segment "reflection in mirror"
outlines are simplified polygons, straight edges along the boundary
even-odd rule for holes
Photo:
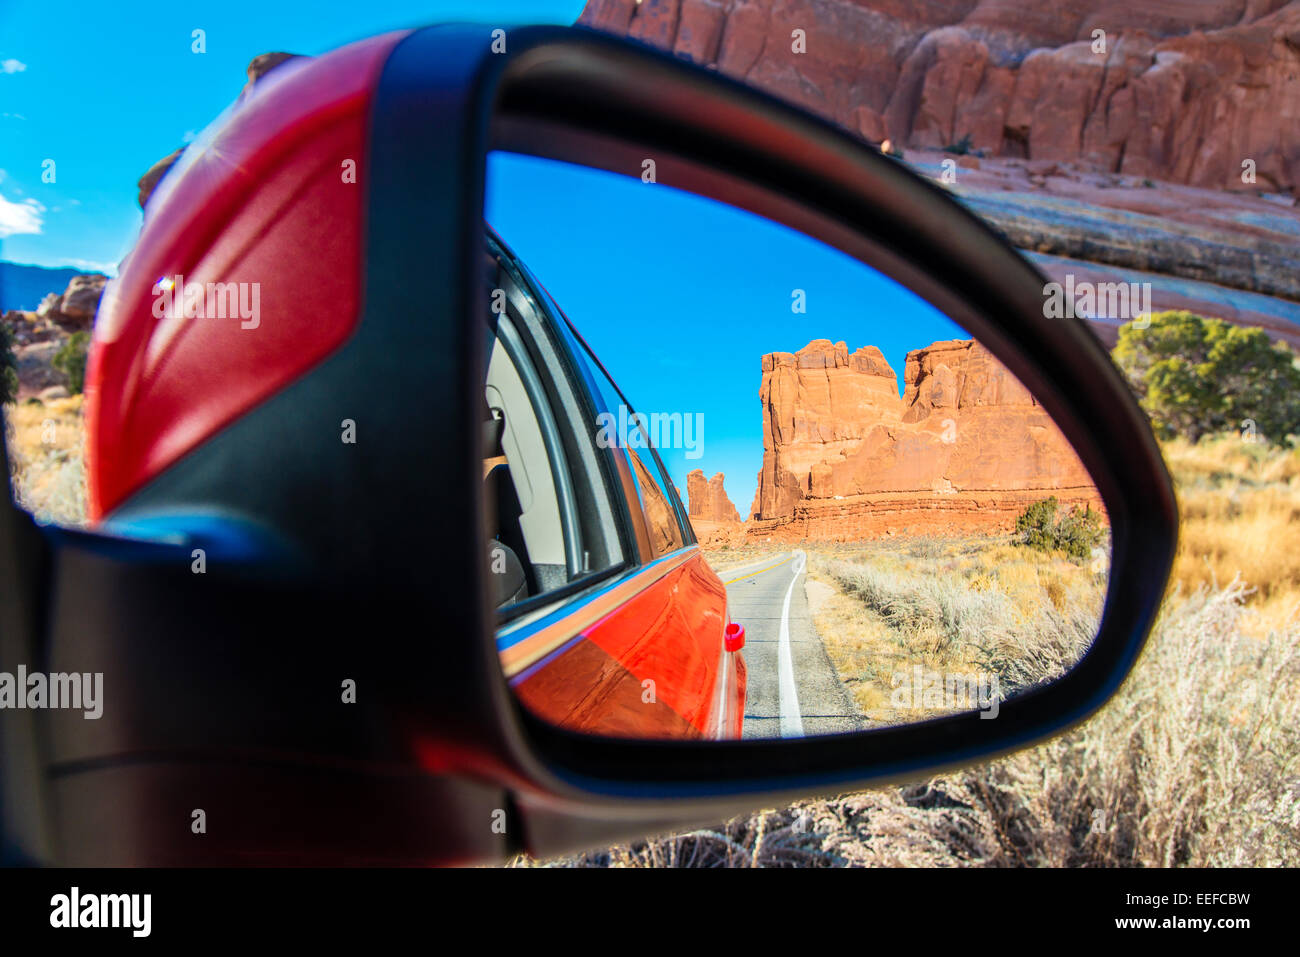
[[[968,331],[883,274],[827,245],[753,214],[658,182],[499,151],[490,157],[486,218],[490,226],[487,333],[493,341],[484,408],[489,554],[499,619],[496,641],[508,683],[525,708],[552,724],[595,735],[652,738],[792,737],[863,730],[974,710],[995,721],[1003,700],[1068,672],[1097,634],[1109,567],[1109,531],[1099,495],[1073,450],[1032,394]]]

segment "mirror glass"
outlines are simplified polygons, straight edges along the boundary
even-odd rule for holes
[[[969,331],[884,274],[828,245],[761,216],[655,181],[652,165],[631,176],[498,150],[490,156],[487,199],[488,364],[483,407],[488,577],[498,611],[497,646],[506,678],[523,707],[552,724],[592,735],[645,738],[794,737],[865,730],[969,710],[996,721],[1003,700],[1068,672],[1097,634],[1109,568],[1109,529],[1099,494],[1074,451],[1033,396]]]

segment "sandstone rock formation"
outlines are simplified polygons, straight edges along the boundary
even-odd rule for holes
[[[674,508],[660,486],[653,466],[648,466],[641,455],[630,448],[626,450],[643,497],[643,504],[650,547],[655,556],[660,556],[681,547],[684,543]]]
[[[109,277],[102,274],[88,274],[73,277],[62,296],[58,312],[65,316],[89,325],[93,320]]]
[[[36,316],[67,327],[88,328],[92,323],[105,287],[109,278],[102,274],[85,274],[73,276],[63,294],[50,293],[42,301],[36,312]]]
[[[1068,273],[1077,281],[1150,283],[1153,310],[1183,309],[1265,329],[1273,336],[1300,348],[1300,254],[1295,240],[1300,234],[1300,208],[1289,194],[1252,195],[1084,170],[1075,165],[986,157],[978,170],[962,170],[952,183],[944,182],[942,162],[951,158],[941,152],[910,150],[906,162],[920,174],[933,177],[1034,261],[1052,280],[1064,282]],[[1117,322],[1093,321],[1093,328],[1109,346],[1114,344]]]
[[[702,470],[696,469],[687,474],[688,515],[697,540],[702,544],[717,546],[722,544],[737,545],[744,540],[744,528],[740,514],[726,492],[724,486],[725,476],[720,471],[707,481]]]
[[[1280,0],[1187,0],[1181,3],[1124,3],[1089,0],[923,0],[911,5],[889,0],[591,0],[579,22],[651,43],[736,77],[823,114],[876,142],[888,138],[900,146],[943,147],[969,136],[972,147],[995,154],[1046,160],[1080,160],[1109,171],[1219,188],[1241,187],[1242,159],[1255,159],[1258,183],[1289,191],[1300,185],[1300,2]],[[804,30],[803,53],[793,33]]]
[[[1138,181],[1115,177],[1096,177],[1051,167],[1052,190],[1048,196],[1033,188],[993,192],[974,188],[972,181],[988,178],[964,174],[953,191],[958,199],[996,228],[1012,245],[1045,254],[1079,257],[1084,250],[1088,260],[1119,267],[1169,275],[1300,301],[1300,251],[1295,240],[1300,227],[1300,209],[1281,207],[1262,198],[1186,187],[1146,188]],[[1028,173],[1036,164],[1025,165]]]
[[[183,153],[185,147],[181,147],[154,163],[143,175],[137,183],[137,196],[138,204],[143,208],[161,180]]]
[[[18,386],[16,400],[22,402],[34,397],[44,401],[59,396],[50,389],[65,387],[66,375],[54,366],[54,357],[80,327],[56,321],[49,314],[41,315],[34,311],[10,310],[0,317],[0,322],[8,331],[12,339],[14,357],[17,363]],[[51,294],[53,302],[62,299],[56,294]]]
[[[269,72],[287,61],[301,58],[303,55],[277,51],[258,55],[253,58],[246,69],[247,82],[241,93],[241,97],[249,94],[256,83]]]
[[[738,511],[726,493],[724,486],[725,476],[720,471],[707,481],[702,470],[696,469],[687,474],[688,513],[693,523],[697,520],[712,522],[727,522],[738,523],[742,520]]]
[[[764,355],[760,396],[763,412],[764,454],[748,535],[799,540],[848,540],[898,534],[937,534],[1010,529],[1027,504],[1054,494],[1064,505],[1102,505],[1090,478],[1055,424],[1017,379],[983,347],[971,340],[940,341],[908,354],[901,397],[897,377],[878,349],[868,346],[850,354],[845,343],[820,339],[797,352]]]

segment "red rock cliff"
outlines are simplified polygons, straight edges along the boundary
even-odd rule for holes
[[[1284,191],[1300,185],[1300,2],[1279,0],[1147,0],[1137,3],[1072,0],[765,0],[591,0],[579,22],[645,41],[720,70],[827,116],[872,140],[936,149],[970,135],[972,146],[992,154],[1053,161],[1078,160],[1112,172],[1218,188],[1240,186],[1243,159],[1254,159],[1259,183]],[[797,52],[796,30],[803,31],[805,52]]]
[[[985,348],[970,340],[938,342],[907,354],[903,396],[899,395],[897,377],[878,349],[868,346],[850,354],[845,344],[821,339],[796,352],[764,355],[760,393],[763,412],[764,452],[749,535],[842,540],[892,534],[961,532],[1010,528],[1026,504],[1054,494],[1063,503],[1101,505],[1090,478],[1059,430],[1024,387]]]

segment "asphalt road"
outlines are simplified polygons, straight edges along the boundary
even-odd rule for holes
[[[731,620],[743,624],[747,633],[744,653],[748,680],[743,737],[794,737],[855,731],[866,726],[861,714],[837,676],[811,620],[804,585],[806,559],[802,550],[783,554],[725,573]]]

